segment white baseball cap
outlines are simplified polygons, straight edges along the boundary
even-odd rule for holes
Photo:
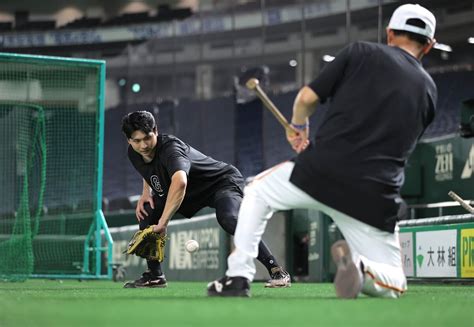
[[[388,28],[395,30],[401,30],[410,32],[426,36],[433,40],[435,32],[436,24],[436,20],[434,16],[430,11],[423,7],[417,4],[405,4],[397,8],[392,15],[389,23]],[[406,22],[410,19],[419,19],[425,23],[425,27],[420,27],[409,24]]]

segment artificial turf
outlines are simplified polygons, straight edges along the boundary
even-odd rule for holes
[[[355,300],[346,300],[336,299],[332,284],[294,283],[290,289],[265,289],[261,283],[252,284],[252,298],[208,298],[205,291],[206,283],[200,282],[170,282],[166,289],[123,289],[122,284],[107,281],[45,280],[29,280],[22,283],[0,282],[0,327],[21,326],[137,326],[141,327],[156,326],[160,327],[177,326],[235,326],[244,327],[283,326],[287,327],[314,326],[416,326],[420,327],[445,326],[474,326],[474,290],[473,286],[449,285],[409,285],[409,291],[399,300],[376,299],[363,296]]]

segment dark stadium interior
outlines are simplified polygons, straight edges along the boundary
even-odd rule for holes
[[[384,41],[384,30],[390,14],[402,1],[364,1],[364,7],[355,0],[341,12],[332,12],[327,1],[177,1],[141,1],[141,7],[130,9],[128,1],[49,1],[45,3],[24,0],[0,4],[0,50],[6,52],[65,56],[107,60],[107,95],[105,121],[104,186],[104,210],[131,209],[129,197],[138,194],[141,188],[140,180],[126,158],[126,142],[120,131],[120,120],[125,113],[139,109],[151,110],[159,116],[160,132],[175,134],[215,158],[235,164],[247,178],[278,162],[290,158],[292,154],[277,123],[268,112],[262,110],[261,103],[248,99],[239,105],[235,102],[241,91],[234,81],[253,68],[266,66],[268,80],[267,91],[286,116],[290,114],[292,102],[299,86],[310,81],[324,65],[323,55],[335,55],[338,49],[353,40]],[[435,50],[423,61],[439,88],[438,113],[434,122],[424,134],[423,139],[431,139],[458,133],[461,101],[473,97],[474,75],[473,71],[474,45],[467,42],[468,37],[474,37],[474,5],[472,1],[420,0],[420,4],[428,7],[439,16],[437,38],[439,42],[450,46],[452,50]],[[15,46],[15,42],[6,43],[6,39],[17,36],[16,42],[31,42],[18,39],[19,35],[46,35],[52,32],[93,32],[105,33],[116,28],[133,29],[139,27],[145,31],[155,31],[166,24],[186,23],[193,19],[205,23],[202,30],[186,32],[185,25],[179,25],[183,32],[169,36],[150,33],[143,36],[97,42],[81,41],[37,43],[27,46]],[[324,12],[302,20],[282,20],[281,13],[310,4],[312,10]],[[233,18],[248,15],[261,15],[262,9],[269,13],[267,20],[259,26],[238,26]],[[316,132],[320,115],[324,115],[325,109],[322,105],[313,119],[312,132]],[[72,7],[74,15],[60,21],[58,14]],[[230,29],[223,28],[228,17],[234,22]],[[133,84],[139,84],[139,92],[132,90]]]

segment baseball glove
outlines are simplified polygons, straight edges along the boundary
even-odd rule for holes
[[[162,262],[164,258],[166,241],[166,235],[161,235],[157,233],[153,232],[153,226],[150,226],[145,229],[138,231],[135,233],[129,242],[127,248],[124,252],[129,255],[134,254],[140,257],[144,258],[148,260],[156,260]]]

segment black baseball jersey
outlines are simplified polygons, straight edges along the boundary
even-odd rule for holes
[[[322,103],[330,100],[328,110],[310,147],[298,156],[295,161],[295,167],[290,181],[321,202],[354,218],[386,231],[393,232],[401,202],[399,192],[404,180],[404,168],[408,157],[415,147],[417,141],[434,117],[437,92],[435,84],[417,59],[400,48],[365,42],[357,42],[346,47],[336,56],[335,60],[327,65],[316,79],[308,85],[319,97]]]
[[[214,159],[203,154],[174,136],[163,134],[159,134],[157,138],[156,152],[153,160],[147,164],[140,154],[134,151],[130,145],[128,149],[128,156],[134,167],[140,174],[152,189],[154,196],[162,199],[166,199],[171,182],[171,178],[175,172],[182,170],[187,174],[188,180],[185,197],[178,211],[180,213],[187,217],[193,216],[197,211],[206,206],[213,200],[217,191],[229,186],[235,191],[242,193],[243,178],[239,171],[231,165]]]

